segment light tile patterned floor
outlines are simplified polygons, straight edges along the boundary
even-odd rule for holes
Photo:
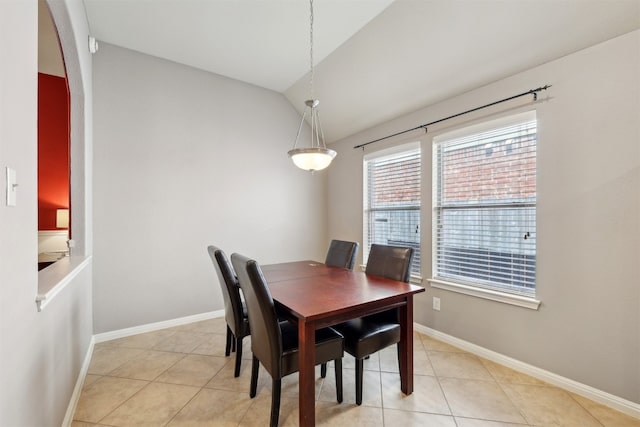
[[[354,360],[346,353],[343,365],[344,401],[339,405],[335,399],[335,381],[331,366],[325,379],[318,378],[316,384],[316,422],[322,426],[368,426],[499,427],[515,426],[640,427],[640,421],[573,394],[423,335],[416,332],[414,339],[414,393],[408,397],[401,394],[395,346],[372,356],[365,364],[363,406],[355,405]],[[261,369],[257,397],[251,400],[248,395],[250,376],[250,339],[245,339],[241,377],[233,378],[235,354],[224,358],[225,330],[224,318],[205,321],[97,344],[74,416],[73,427],[93,426],[267,426],[269,420],[271,378]],[[297,397],[297,373],[283,379],[280,426],[298,426]]]

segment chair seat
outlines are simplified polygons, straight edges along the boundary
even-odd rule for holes
[[[240,321],[237,325],[233,322],[230,322],[227,318],[227,323],[233,334],[235,338],[242,338],[250,335],[250,328],[249,324],[247,307],[245,302],[241,300],[241,308],[242,312],[240,313],[241,317]]]
[[[248,317],[244,317],[242,322],[241,325],[241,330],[238,334],[237,337],[245,337],[250,335],[250,329]]]
[[[399,342],[401,335],[401,329],[399,324],[379,321],[373,316],[355,319],[333,326],[333,328],[344,336],[345,350],[357,359],[361,359],[382,349]]]
[[[248,313],[245,301],[241,301],[242,307],[242,316],[241,331],[239,331],[239,336],[243,336],[242,337],[250,335],[250,329],[248,317]]]
[[[315,351],[315,361],[316,365],[342,358],[344,347],[343,336],[332,328],[317,329],[315,335],[316,342]],[[287,321],[279,323],[281,331],[283,348],[282,363],[283,376],[298,371],[299,367],[298,346],[298,330],[297,326]]]

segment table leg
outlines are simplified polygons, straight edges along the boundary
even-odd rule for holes
[[[413,297],[408,295],[406,304],[400,308],[401,340],[399,346],[399,366],[401,381],[401,390],[406,395],[410,395],[413,391]]]
[[[299,346],[299,426],[315,426],[315,324],[299,319],[298,324]]]

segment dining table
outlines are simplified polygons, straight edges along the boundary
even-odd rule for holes
[[[279,311],[297,326],[299,343],[299,426],[315,426],[315,330],[348,320],[392,309],[399,309],[401,336],[398,352],[401,390],[407,396],[413,392],[413,295],[426,291],[423,287],[413,284],[328,265],[320,262],[306,260],[265,265],[261,267],[273,299]]]

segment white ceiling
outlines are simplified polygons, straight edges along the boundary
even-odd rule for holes
[[[92,35],[99,40],[174,61],[281,92],[288,88],[310,69],[309,52],[310,48],[309,29],[310,6],[307,0],[84,0]],[[314,0],[314,49],[315,63],[319,62],[390,4],[392,0],[347,1],[343,0]]]
[[[640,0],[314,0],[315,97],[319,99],[324,131],[328,141],[335,141],[377,124],[620,35],[640,28]],[[300,112],[309,96],[309,2],[300,0],[84,0],[91,34],[99,40],[181,63],[283,93]]]

